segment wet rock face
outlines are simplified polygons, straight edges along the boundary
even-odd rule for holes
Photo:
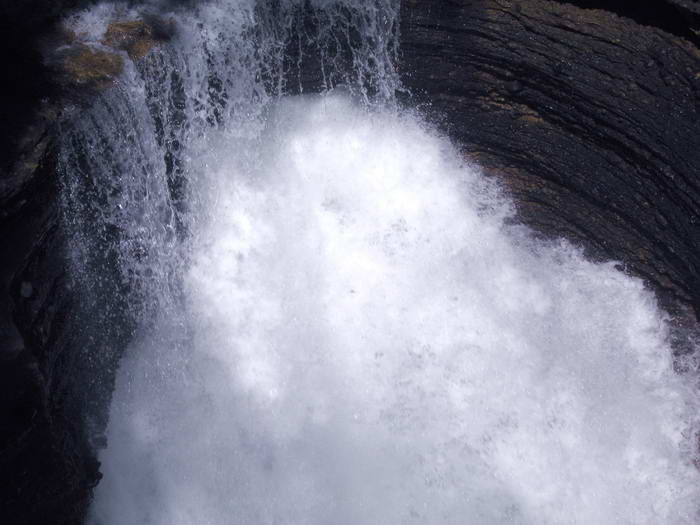
[[[101,40],[97,42],[87,40],[84,35],[77,35],[64,27],[54,32],[50,45],[45,46],[44,61],[55,85],[54,98],[82,106],[89,106],[99,92],[110,87],[123,70],[125,60],[139,61],[155,46],[167,40],[174,32],[174,22],[153,16],[146,20],[136,20],[120,21],[109,24]]]
[[[465,154],[481,163],[490,175],[500,178],[515,197],[520,219],[547,237],[562,236],[584,246],[592,257],[620,260],[630,272],[642,277],[659,292],[665,306],[677,312],[700,313],[700,104],[700,53],[696,41],[698,3],[682,0],[645,2],[642,10],[625,2],[522,0],[459,0],[449,1],[407,0],[403,7],[402,31],[404,80],[420,102],[430,102],[430,112],[443,116],[439,123],[463,146]]]
[[[56,2],[42,7],[39,2],[18,3],[2,11],[0,39],[3,63],[13,75],[0,85],[0,244],[4,247],[0,261],[0,510],[2,524],[82,524],[93,486],[100,480],[99,465],[83,424],[80,389],[89,390],[89,383],[103,378],[89,378],[79,336],[85,329],[79,325],[80,304],[72,290],[65,251],[67,240],[60,229],[59,210],[60,185],[56,167],[59,123],[63,115],[87,105],[120,74],[129,49],[122,49],[122,43],[91,45],[55,25],[64,11],[78,2]],[[140,34],[124,44],[142,54],[148,50]]]
[[[159,18],[154,16],[144,20],[138,20],[118,22],[113,23],[108,26],[102,41],[103,44],[112,48],[126,51],[132,60],[138,60],[142,58],[157,44],[167,40],[173,35],[175,30],[174,21]]]
[[[63,74],[66,82],[81,87],[91,86],[99,90],[104,89],[110,85],[123,68],[123,60],[121,56],[107,51],[97,50],[85,45],[80,44],[73,47],[64,59],[61,65]]]
[[[80,523],[88,504],[90,491],[100,478],[95,457],[87,448],[75,418],[76,410],[68,396],[75,345],[72,335],[77,328],[72,321],[74,298],[69,289],[64,251],[66,241],[59,231],[56,200],[58,194],[53,151],[50,141],[36,143],[39,163],[22,162],[15,173],[17,186],[2,202],[2,210],[7,213],[0,222],[0,243],[7,248],[1,262],[0,345],[0,504],[5,524]]]
[[[121,49],[127,51],[131,59],[138,59],[143,57],[151,48],[155,43],[151,28],[144,21],[138,20],[133,21],[116,22],[109,25],[106,31],[102,42],[106,45],[116,49]]]
[[[0,162],[0,174],[9,170],[17,154],[17,142],[24,137],[23,128],[32,124],[34,119],[34,111],[44,98],[51,97],[55,92],[55,83],[50,70],[45,67],[42,50],[45,41],[55,29],[59,18],[69,10],[87,4],[90,0],[24,0],[20,1],[0,0],[0,55],[2,59],[3,80],[0,84]]]

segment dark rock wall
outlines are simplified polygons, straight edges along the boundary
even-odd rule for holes
[[[516,198],[520,219],[548,237],[562,236],[586,247],[590,256],[621,260],[629,271],[644,278],[659,291],[664,306],[677,312],[700,311],[700,109],[700,53],[694,39],[697,2],[682,1],[652,2],[555,2],[547,0],[405,0],[403,9],[402,42],[404,79],[419,102],[430,102],[430,111],[470,157],[482,164],[489,173],[501,179]],[[610,10],[591,9],[606,5]]]
[[[0,0],[0,56],[2,60],[3,79],[0,83],[0,164],[0,170],[7,172],[22,148],[24,137],[23,129],[34,123],[36,111],[42,99],[55,95],[55,86],[50,69],[45,66],[41,51],[45,45],[49,45],[57,23],[61,16],[71,9],[86,4],[88,0]]]
[[[0,203],[4,215],[0,221],[0,245],[4,246],[0,268],[2,309],[0,315],[0,518],[3,524],[80,524],[89,501],[90,491],[99,479],[98,465],[81,426],[75,393],[79,387],[74,359],[80,354],[75,334],[80,332],[75,298],[70,285],[66,253],[66,240],[60,228],[58,198],[59,190],[53,138],[54,124],[47,123],[41,141],[34,146],[43,153],[36,164],[21,163],[15,169],[16,192],[2,193]]]
[[[584,246],[592,257],[617,259],[659,291],[663,304],[689,323],[700,309],[700,232],[698,228],[700,199],[700,98],[700,3],[690,0],[621,1],[585,0],[558,2],[543,0],[403,0],[401,72],[412,93],[406,103],[429,106],[427,113],[463,147],[465,155],[481,163],[490,176],[498,177],[514,195],[520,219],[548,238],[562,236]],[[0,52],[13,80],[0,82],[0,348],[0,522],[11,524],[80,524],[99,473],[94,451],[84,432],[80,391],[110,390],[114,364],[94,357],[107,343],[85,333],[80,317],[100,310],[74,293],[66,256],[67,237],[60,227],[56,141],[65,101],[80,105],[109,83],[114,58],[83,53],[79,48],[55,58],[51,50],[68,39],[54,25],[59,16],[82,1],[32,1],[0,4]],[[114,45],[138,57],[160,37],[143,25],[114,27]],[[314,90],[322,84],[315,69],[310,68],[299,73],[298,89]],[[119,324],[117,314],[102,313],[105,324]],[[71,85],[70,77],[83,79],[87,84]],[[60,70],[60,59],[70,67]]]
[[[62,42],[55,23],[70,9],[86,3],[79,0],[34,0],[10,2],[3,0],[0,4],[0,53],[4,75],[0,85],[0,267],[0,524],[82,524],[92,489],[99,479],[98,464],[81,425],[75,392],[81,387],[76,374],[76,357],[80,355],[78,307],[69,279],[65,236],[60,227],[60,183],[56,166],[59,125],[66,93],[66,84],[45,60],[46,52]]]

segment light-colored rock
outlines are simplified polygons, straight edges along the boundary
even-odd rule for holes
[[[146,55],[157,42],[152,27],[142,20],[128,21],[116,22],[109,24],[102,41],[103,44],[112,48],[126,51],[132,60],[137,60]]]
[[[123,60],[120,55],[96,49],[83,44],[75,45],[63,62],[62,67],[69,83],[81,86],[92,87],[99,89],[103,89],[110,85],[114,78],[123,70]]]

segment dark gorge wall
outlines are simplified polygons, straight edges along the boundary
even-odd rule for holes
[[[700,261],[698,215],[700,204],[700,98],[700,3],[689,0],[637,2],[609,1],[403,0],[401,73],[412,94],[405,103],[420,106],[491,176],[500,178],[517,201],[518,218],[546,237],[564,237],[585,247],[592,257],[617,260],[659,292],[662,302],[688,324],[700,309]],[[56,167],[61,119],[85,106],[119,73],[122,58],[116,53],[94,53],[74,44],[54,23],[78,2],[35,1],[3,5],[0,41],[6,78],[1,84],[0,259],[0,517],[3,523],[44,524],[80,523],[99,474],[93,446],[83,427],[87,399],[102,405],[112,383],[114,347],[124,345],[125,331],[110,335],[112,342],[87,333],[81,319],[92,316],[118,326],[122,305],[87,304],[75,294],[65,254],[68,240],[60,225],[60,183]],[[164,36],[146,24],[115,27],[113,45],[137,58]],[[308,90],[319,84],[318,74],[310,70],[301,74],[298,81]]]
[[[71,275],[67,253],[70,239],[61,222],[61,182],[58,167],[59,144],[65,122],[89,106],[102,90],[107,89],[124,64],[118,49],[137,56],[165,37],[143,22],[112,27],[113,51],[95,52],[76,42],[58,23],[70,10],[88,3],[78,1],[48,2],[39,1],[4,4],[0,13],[0,45],[6,77],[0,85],[0,247],[0,453],[0,522],[11,524],[81,524],[93,489],[101,477],[95,451],[104,422],[119,352],[125,346],[129,328],[121,316],[124,308],[109,276],[91,295],[76,293],[81,284],[80,276]],[[108,330],[103,334],[89,329],[97,324]]]
[[[0,520],[4,523],[79,523],[88,500],[90,487],[98,480],[96,460],[82,439],[77,420],[66,404],[66,384],[70,374],[67,363],[74,348],[70,341],[72,296],[68,289],[64,254],[65,241],[58,228],[58,183],[55,165],[55,141],[60,104],[55,100],[58,89],[50,69],[45,66],[41,51],[45,39],[49,38],[61,13],[76,2],[4,2],[0,3],[0,53],[2,57],[3,79],[0,83],[0,250]]]
[[[620,260],[628,271],[645,279],[659,293],[664,306],[692,320],[700,310],[700,105],[700,51],[697,46],[699,2],[640,2],[463,0],[438,2],[409,0],[404,3],[402,26],[403,77],[418,103],[428,103],[428,112],[463,148],[465,153],[505,183],[516,202],[520,219],[547,237],[564,237],[584,246],[591,257]]]

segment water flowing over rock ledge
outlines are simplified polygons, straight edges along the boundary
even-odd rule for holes
[[[648,281],[680,324],[691,325],[700,309],[700,248],[699,212],[700,124],[698,98],[700,87],[700,52],[697,46],[700,7],[688,0],[648,2],[659,9],[654,17],[623,2],[467,0],[405,0],[402,9],[402,74],[414,97],[407,104],[430,102],[430,112],[439,115],[438,122],[466,152],[511,189],[522,221],[549,237],[562,236],[584,245],[593,257],[621,260],[628,270]],[[79,308],[67,282],[64,251],[66,240],[57,225],[56,126],[68,102],[78,110],[118,75],[123,60],[140,58],[163,37],[162,28],[137,21],[120,22],[104,35],[103,48],[87,46],[56,30],[51,23],[77,2],[48,3],[39,1],[6,10],[5,22],[18,25],[2,39],[9,56],[18,48],[24,61],[8,58],[10,66],[19,72],[16,86],[7,86],[0,186],[0,241],[6,248],[0,266],[1,387],[4,434],[0,439],[0,506],[19,523],[80,523],[99,473],[94,454],[76,423],[81,408],[72,405],[77,385],[71,380],[79,353],[73,313]],[[301,77],[301,82],[311,89],[319,80]],[[42,47],[50,67],[44,67],[37,48]],[[29,23],[37,26],[24,37],[19,34]]]

